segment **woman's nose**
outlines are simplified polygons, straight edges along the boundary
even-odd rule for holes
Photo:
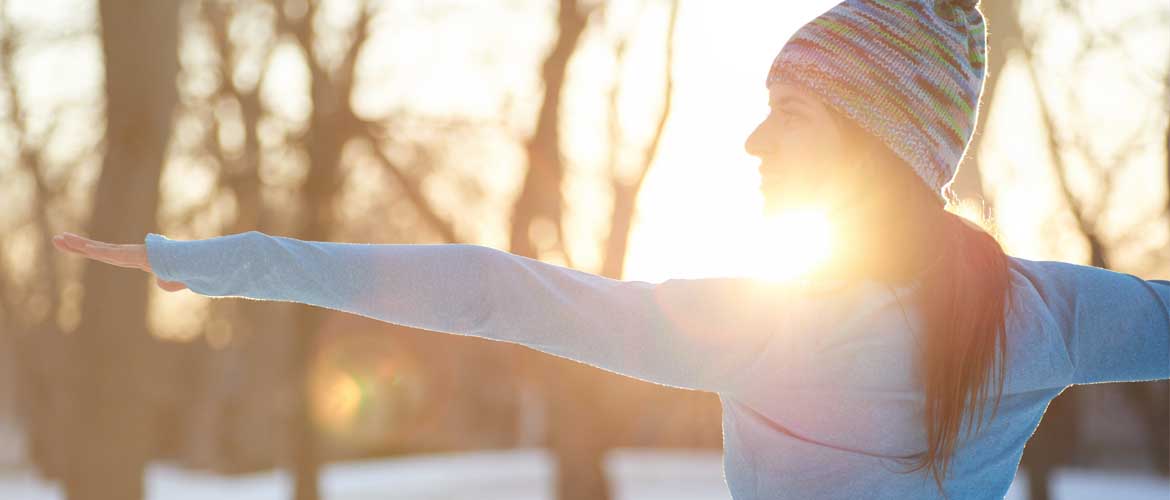
[[[769,135],[766,130],[766,122],[762,122],[752,132],[745,141],[744,148],[748,154],[762,159],[766,156],[770,155],[774,146],[769,139]]]

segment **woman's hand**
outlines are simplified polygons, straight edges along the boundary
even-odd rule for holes
[[[105,243],[92,240],[70,233],[66,232],[52,237],[52,242],[56,248],[63,251],[76,253],[89,258],[122,267],[134,268],[153,273],[146,251],[145,244],[119,244]],[[159,287],[169,292],[179,291],[188,287],[180,282],[166,281],[156,278],[156,282]]]

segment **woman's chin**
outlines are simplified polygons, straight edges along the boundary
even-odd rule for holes
[[[795,208],[796,206],[792,197],[783,195],[776,192],[764,193],[764,199],[763,210],[765,216],[770,216],[786,212]]]
[[[760,191],[764,201],[764,210],[766,214],[775,214],[800,205],[803,203],[801,197],[790,189],[786,189],[777,184],[769,184],[765,183],[760,185]]]

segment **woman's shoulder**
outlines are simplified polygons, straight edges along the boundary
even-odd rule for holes
[[[1008,256],[1012,287],[1033,292],[1049,306],[1062,313],[1074,313],[1078,304],[1085,306],[1093,304],[1115,301],[1144,302],[1155,299],[1151,305],[1164,307],[1170,299],[1170,281],[1163,279],[1148,279],[1129,272],[1063,261],[1031,259],[1015,256]]]

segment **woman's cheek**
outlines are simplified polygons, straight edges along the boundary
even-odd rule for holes
[[[790,134],[784,151],[788,152],[789,165],[805,170],[819,166],[818,164],[824,159],[825,155],[821,141],[807,133],[800,132]]]
[[[810,155],[810,146],[806,133],[796,130],[785,130],[783,137],[780,140],[779,149],[785,157],[793,159],[807,159]]]
[[[834,167],[840,160],[842,153],[840,145],[822,134],[808,134],[803,138],[804,148],[808,156],[806,160],[815,164],[822,169],[826,169]]]

